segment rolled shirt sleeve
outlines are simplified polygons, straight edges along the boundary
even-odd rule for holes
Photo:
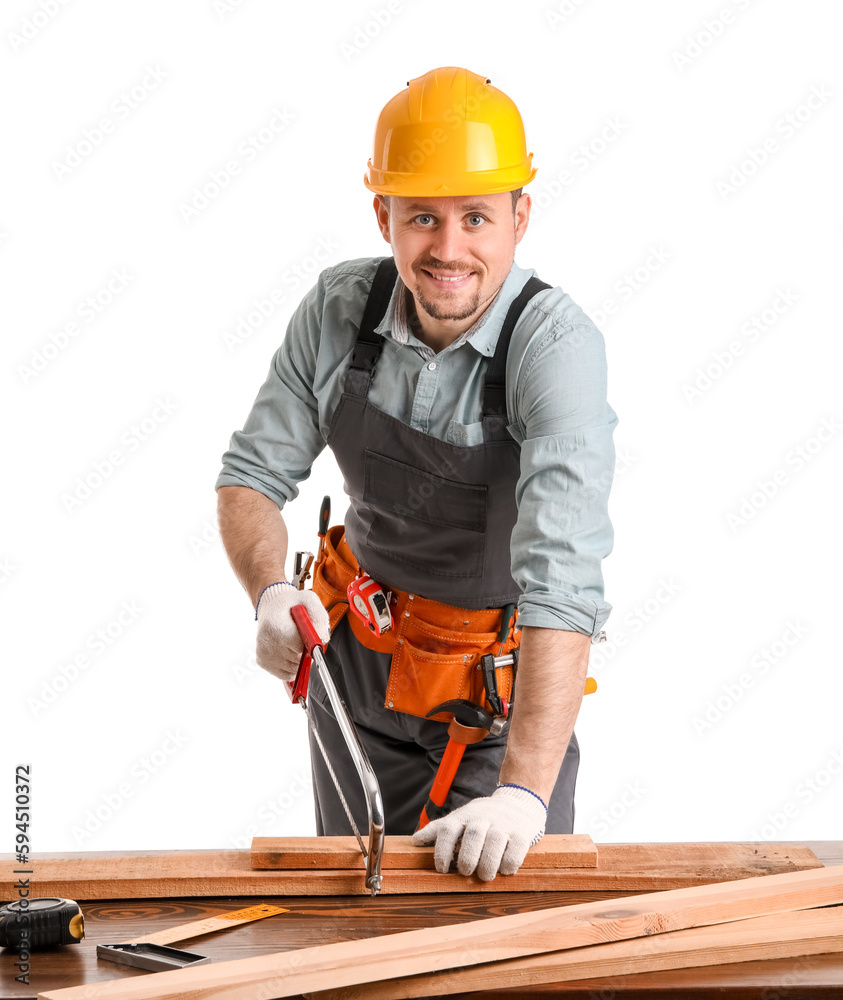
[[[260,389],[242,430],[233,432],[228,450],[223,457],[223,468],[214,486],[246,486],[262,493],[277,503],[280,508],[298,495],[297,484],[309,477],[313,462],[326,445],[319,424],[319,408],[313,389],[325,297],[324,281],[321,277],[303,298],[289,322],[284,340],[272,359],[266,381]]]
[[[602,559],[612,551],[613,531],[608,512],[608,498],[614,474],[615,455],[612,437],[617,418],[606,398],[606,363],[603,336],[585,315],[576,325],[558,325],[543,337],[522,368],[516,389],[517,417],[509,429],[521,445],[521,469],[516,488],[518,516],[511,540],[512,575],[523,592],[518,603],[520,625],[573,630],[596,637],[609,616],[612,606],[603,600]]]

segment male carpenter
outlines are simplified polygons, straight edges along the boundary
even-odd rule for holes
[[[217,483],[221,536],[234,569],[257,610],[259,665],[284,680],[294,676],[302,648],[289,609],[303,603],[326,645],[326,659],[380,782],[388,833],[414,833],[448,738],[445,723],[423,717],[433,704],[476,683],[478,652],[492,649],[504,605],[517,601],[519,618],[507,641],[520,647],[515,704],[508,731],[468,747],[440,816],[415,834],[416,843],[435,843],[436,868],[446,872],[459,840],[458,870],[488,879],[515,872],[544,832],[572,833],[579,749],[573,729],[582,699],[592,637],[598,637],[611,608],[603,599],[601,561],[613,548],[607,502],[614,466],[612,434],[617,419],[606,399],[606,363],[602,335],[570,297],[514,263],[514,254],[528,227],[531,199],[521,189],[535,177],[519,111],[507,96],[471,71],[446,66],[414,79],[380,114],[365,180],[390,257],[354,259],[325,269],[296,310],[242,431],[235,432]],[[407,631],[379,641],[347,613],[329,630],[339,609],[321,592],[299,591],[285,579],[287,531],[278,510],[293,499],[325,444],[333,449],[351,502],[331,553],[331,573],[364,571],[415,609]],[[319,754],[311,754],[319,834],[347,834],[347,822]],[[323,690],[312,681],[309,701],[325,743],[343,745]],[[358,784],[351,763],[338,765],[340,784],[351,795]],[[367,822],[363,799],[349,803],[359,823]]]

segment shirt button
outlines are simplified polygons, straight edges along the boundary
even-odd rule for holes
[[[434,362],[430,362],[427,367],[429,371],[434,371],[436,367],[436,363]]]

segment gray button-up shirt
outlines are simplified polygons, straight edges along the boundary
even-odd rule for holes
[[[612,607],[603,600],[602,559],[612,550],[613,532],[606,508],[615,462],[612,434],[618,419],[606,400],[606,364],[603,337],[585,313],[559,288],[540,291],[526,306],[512,336],[506,365],[508,430],[521,447],[516,497],[519,515],[511,539],[511,573],[523,592],[519,600],[519,624],[598,634]],[[309,477],[312,463],[324,447],[379,258],[362,258],[327,267],[296,309],[242,430],[234,432],[216,486],[243,485],[265,494],[281,507],[298,495],[297,483]],[[497,295],[475,325],[438,353],[415,337],[407,322],[407,289],[398,277],[386,314],[376,330],[385,340],[368,397],[372,404],[424,433],[458,445],[482,444],[482,398],[485,374],[509,306],[533,272],[514,265]]]

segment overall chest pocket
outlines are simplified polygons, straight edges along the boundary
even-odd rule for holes
[[[453,420],[449,424],[446,436],[446,440],[450,443],[459,446],[472,446],[484,443],[484,426],[482,422],[463,424]]]
[[[366,543],[388,554],[390,559],[445,576],[471,578],[482,576],[485,558],[488,489],[485,484],[464,483],[425,471],[368,449],[365,454],[363,503],[370,505],[373,515]]]

